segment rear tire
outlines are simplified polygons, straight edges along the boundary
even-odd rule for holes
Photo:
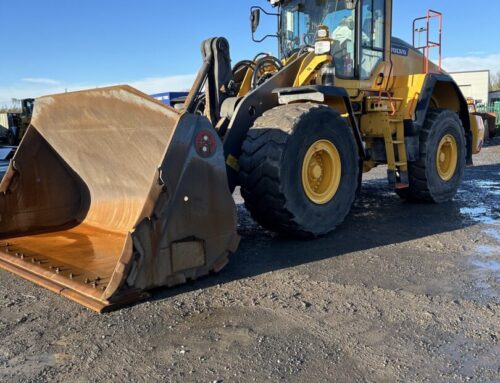
[[[489,124],[488,120],[484,119],[486,120],[483,120],[484,124],[484,130],[485,128],[484,137],[484,142],[486,143],[491,138],[492,138],[490,133]]]
[[[340,114],[329,107],[310,103],[280,106],[268,111],[258,119],[248,133],[242,149],[242,154],[239,161],[240,167],[241,192],[247,208],[255,220],[264,227],[274,232],[306,238],[324,235],[334,230],[336,226],[343,222],[350,210],[358,187],[359,157],[357,146],[352,131]]]
[[[420,157],[418,161],[409,163],[409,176],[410,184],[409,188],[397,190],[397,194],[404,199],[412,201],[421,201],[439,203],[450,201],[455,196],[462,181],[466,164],[466,145],[464,128],[457,114],[449,110],[437,109],[429,112],[424,126],[420,134]]]

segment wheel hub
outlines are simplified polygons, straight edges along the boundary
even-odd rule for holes
[[[313,165],[311,172],[314,179],[319,179],[323,173],[323,169],[319,165],[315,164],[317,165]]]
[[[313,202],[317,204],[325,204],[331,201],[339,188],[341,176],[341,165],[340,156],[338,151],[334,144],[326,140],[319,140],[310,146],[304,158],[302,170],[302,183],[306,196]]]
[[[438,146],[436,162],[437,170],[440,177],[443,181],[448,181],[452,179],[454,175],[457,168],[458,160],[458,146],[455,138],[451,135],[447,133],[441,140]]]

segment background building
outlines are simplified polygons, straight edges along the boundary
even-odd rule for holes
[[[489,103],[500,102],[500,91],[494,91],[489,93]]]
[[[488,103],[489,99],[490,71],[488,70],[480,70],[476,71],[456,72],[449,73],[453,78],[459,86],[462,91],[463,95],[467,98],[472,98],[478,103]]]

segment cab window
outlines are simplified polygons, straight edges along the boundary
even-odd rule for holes
[[[360,78],[363,80],[370,79],[378,64],[384,59],[385,27],[385,0],[362,0],[362,39]]]
[[[343,78],[350,78],[354,77],[355,39],[355,11],[346,9],[337,9],[327,15],[323,23],[329,27],[331,32],[331,37],[334,41],[333,48],[333,54],[336,71],[336,76]]]

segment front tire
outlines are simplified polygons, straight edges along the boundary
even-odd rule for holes
[[[327,234],[344,221],[351,208],[358,187],[359,157],[357,146],[351,129],[339,113],[329,107],[310,103],[280,106],[268,111],[258,119],[250,130],[243,145],[240,166],[241,192],[247,208],[255,220],[265,228],[282,234],[303,237],[315,237]]]
[[[464,128],[457,114],[449,110],[435,109],[428,113],[425,124],[420,134],[420,157],[418,161],[409,163],[409,176],[410,184],[409,188],[397,190],[398,195],[404,199],[412,201],[421,201],[439,203],[450,201],[456,194],[462,182],[466,164],[466,145]]]

